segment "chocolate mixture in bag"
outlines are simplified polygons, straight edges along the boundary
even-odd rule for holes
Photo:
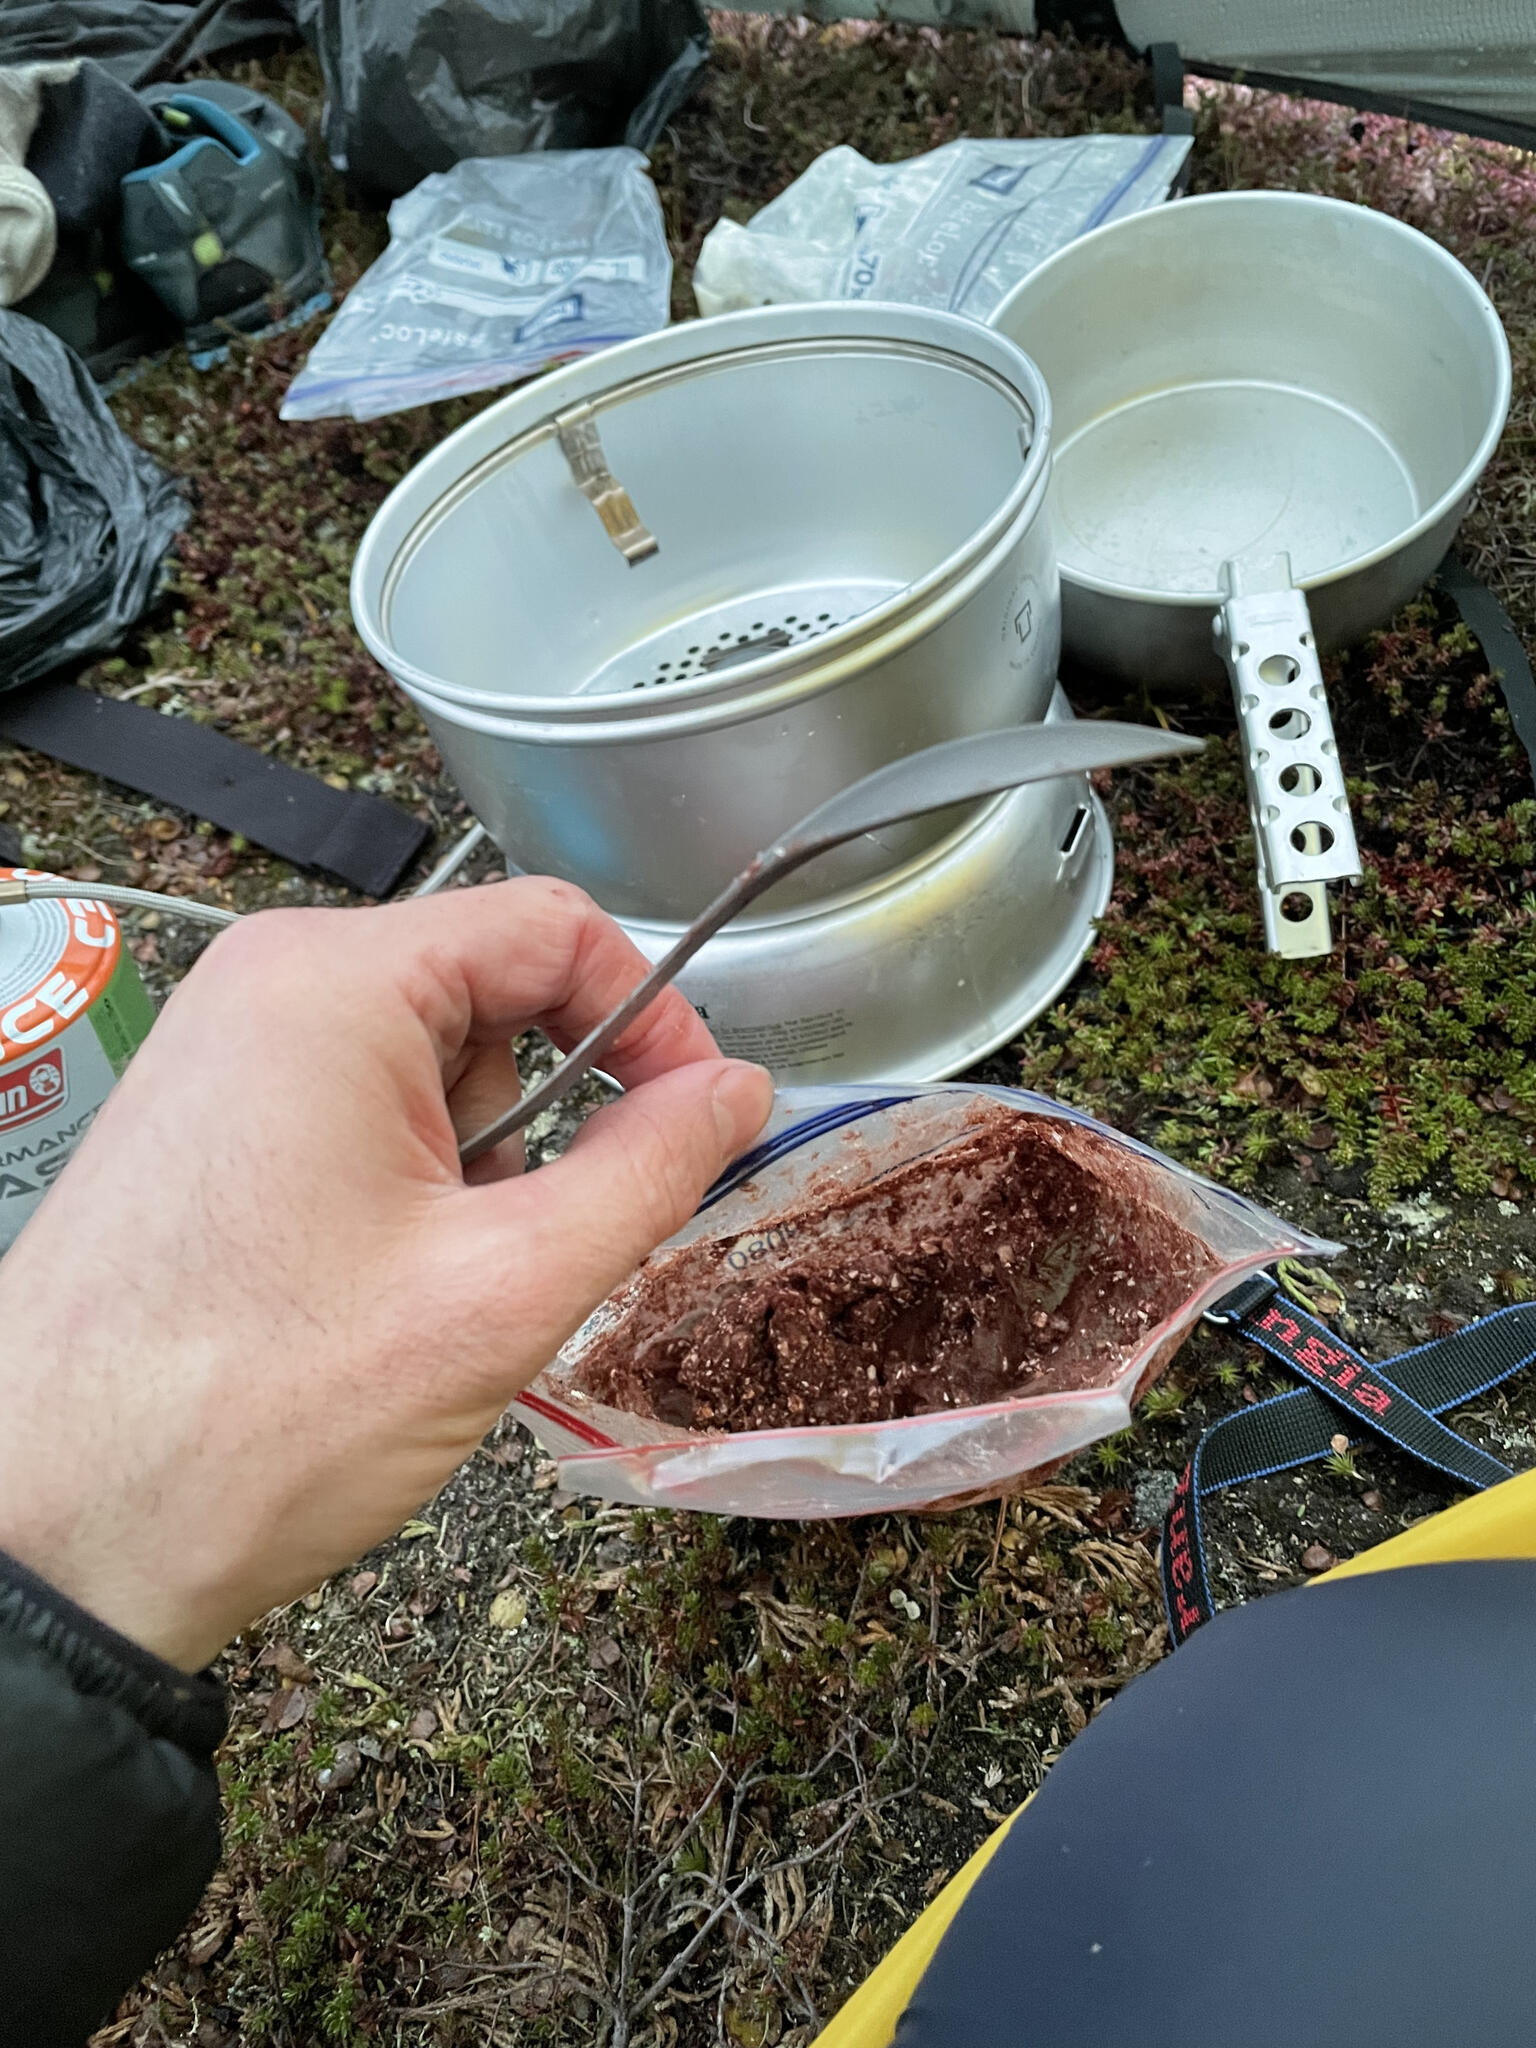
[[[644,1271],[625,1314],[581,1356],[573,1383],[593,1399],[679,1427],[715,1431],[873,1422],[1103,1381],[1151,1327],[1182,1305],[1217,1263],[1205,1245],[1166,1214],[1141,1160],[1077,1125],[987,1105],[958,1140],[857,1190],[826,1194],[759,1226],[747,1250],[715,1237],[662,1256]]]

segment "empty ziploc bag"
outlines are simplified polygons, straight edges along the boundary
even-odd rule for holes
[[[280,408],[285,421],[345,416],[364,420],[444,398],[497,387],[666,326],[669,317],[671,264],[660,201],[639,150],[617,147],[466,159],[425,179],[389,208],[389,245],[348,294],[290,386]]]
[[[559,1464],[562,1486],[608,1500],[730,1514],[806,1519],[968,1504],[1035,1483],[1087,1445],[1121,1429],[1201,1313],[1247,1274],[1290,1254],[1325,1255],[1338,1249],[1080,1112],[1024,1090],[956,1084],[924,1087],[851,1085],[782,1089],[762,1138],[711,1191],[693,1217],[602,1304],[512,1408]]]

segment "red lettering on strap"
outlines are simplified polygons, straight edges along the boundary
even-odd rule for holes
[[[1278,1308],[1272,1307],[1266,1311],[1259,1327],[1275,1336],[1279,1342],[1289,1348],[1297,1344],[1301,1335],[1300,1326],[1291,1318],[1285,1315]]]
[[[1294,1362],[1302,1368],[1320,1375],[1347,1363],[1347,1354],[1337,1348],[1326,1343],[1315,1334],[1310,1334],[1307,1339],[1293,1354]]]
[[[1180,1479],[1166,1526],[1166,1565],[1171,1591],[1172,1618],[1181,1638],[1205,1619],[1200,1608],[1187,1595],[1185,1590],[1195,1583],[1195,1561],[1192,1547],[1190,1514],[1192,1497],[1191,1468],[1187,1467]]]

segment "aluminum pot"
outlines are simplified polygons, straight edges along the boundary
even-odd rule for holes
[[[1177,201],[1096,230],[1057,254],[1022,282],[992,315],[992,324],[1029,352],[1045,376],[1054,406],[1054,508],[1063,586],[1063,639],[1068,653],[1098,671],[1153,686],[1220,682],[1225,671],[1211,641],[1224,561],[1288,553],[1322,647],[1344,646],[1379,625],[1418,590],[1443,556],[1504,425],[1511,387],[1509,350],[1495,310],[1467,269],[1426,235],[1374,210],[1311,195],[1261,190]]]
[[[704,1016],[724,1052],[765,1063],[779,1081],[875,1080],[930,1081],[958,1073],[1006,1042],[1052,1003],[1079,968],[1113,885],[1110,825],[1085,776],[1071,776],[1014,791],[996,799],[896,871],[819,903],[742,916],[711,940],[678,976],[678,985]],[[649,960],[659,959],[678,938],[678,926],[626,919],[625,928]],[[1049,716],[1072,716],[1059,691]]]
[[[684,325],[598,355],[509,396],[458,431],[400,483],[372,522],[354,565],[352,608],[365,643],[420,708],[448,767],[514,866],[574,878],[617,914],[646,918],[688,917],[788,821],[875,767],[945,738],[1042,717],[1051,699],[1059,649],[1059,590],[1045,504],[1049,474],[1049,402],[1038,372],[1010,341],[955,316],[906,308],[840,304],[767,308]],[[780,886],[776,907],[820,898],[892,869],[955,829],[946,813],[830,854]]]

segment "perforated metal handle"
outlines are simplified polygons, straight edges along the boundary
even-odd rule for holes
[[[1261,902],[1269,950],[1292,958],[1327,954],[1333,946],[1326,884],[1359,878],[1359,855],[1306,597],[1294,583],[1289,556],[1282,553],[1260,563],[1228,562],[1222,566],[1223,605],[1214,622],[1214,641],[1227,666],[1236,705],[1258,861]]]

